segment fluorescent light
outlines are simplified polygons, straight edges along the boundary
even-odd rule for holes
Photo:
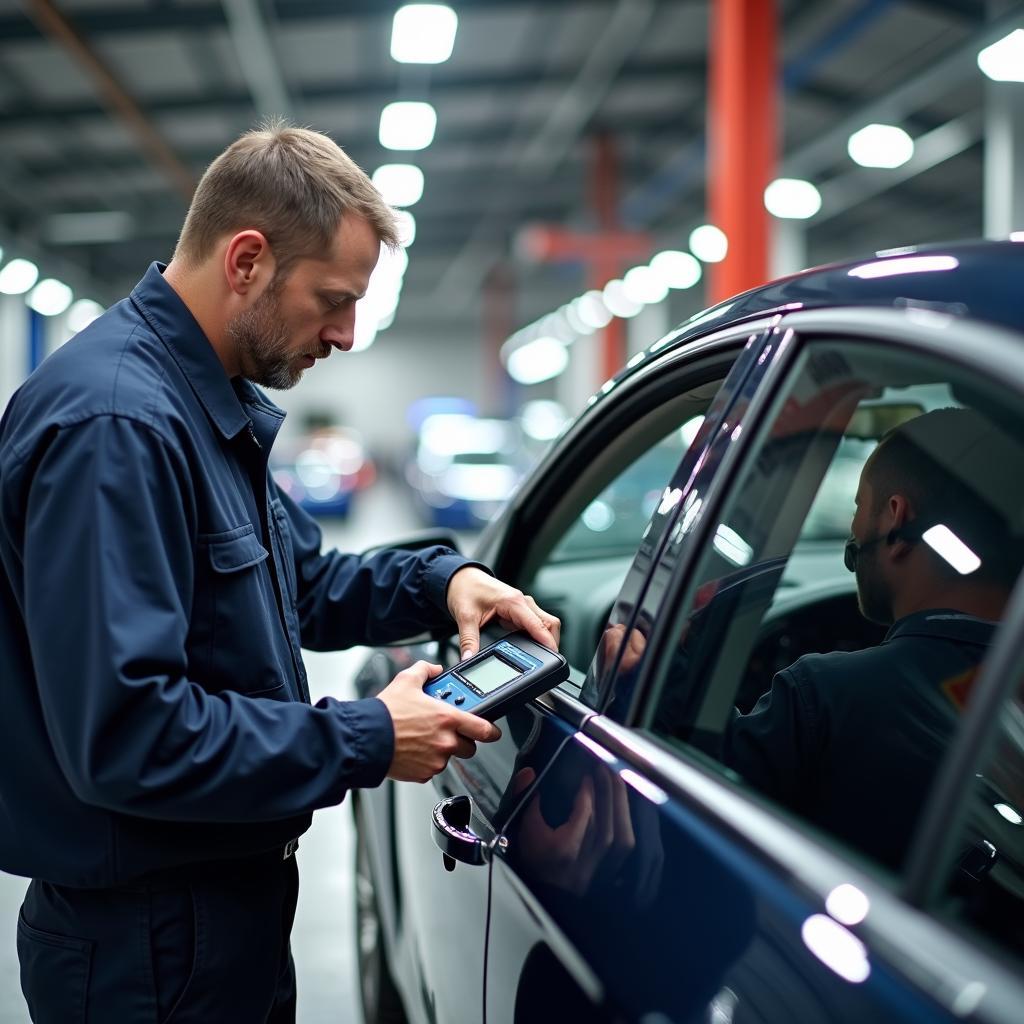
[[[365,297],[357,301],[354,330],[354,339],[351,351],[355,352],[364,350],[370,347],[375,339],[378,329],[378,320],[372,311],[368,309]]]
[[[576,310],[581,319],[594,330],[602,328],[608,325],[614,316],[606,306],[601,290],[590,290],[576,300]]]
[[[624,275],[623,282],[623,289],[626,296],[634,301],[645,305],[661,303],[668,295],[668,286],[663,279],[652,267],[645,265],[633,268]]]
[[[567,412],[559,403],[549,400],[533,400],[524,404],[520,413],[520,419],[524,430],[529,437],[541,441],[551,441],[559,435],[569,419]]]
[[[914,152],[914,142],[906,131],[896,125],[870,124],[851,135],[847,146],[850,157],[858,164],[865,167],[892,169],[901,166],[910,160]]]
[[[764,202],[766,207],[774,216],[784,219],[807,219],[814,216],[821,208],[821,197],[817,188],[810,182],[801,179],[779,178],[769,184],[764,193]]]
[[[403,248],[407,248],[412,245],[416,237],[416,221],[414,215],[406,210],[397,210],[395,214],[398,230],[399,243]]]
[[[87,326],[104,312],[104,307],[91,299],[81,299],[71,305],[69,310],[67,323],[69,330],[76,333]]]
[[[422,197],[424,186],[424,177],[422,171],[417,166],[409,164],[386,164],[376,169],[372,177],[372,183],[381,194],[385,202],[393,206],[404,207],[414,205]]]
[[[458,24],[457,15],[451,7],[441,4],[410,4],[400,8],[394,15],[391,45],[391,57],[398,62],[436,64],[450,59]]]
[[[541,336],[513,351],[508,357],[506,362],[508,373],[513,379],[522,384],[534,384],[555,377],[564,371],[568,363],[569,355],[564,343],[555,338]]]
[[[893,258],[860,265],[848,271],[848,276],[869,279],[915,273],[922,273],[953,270],[960,266],[956,257],[945,255],[915,257]]]
[[[588,322],[582,318],[579,312],[579,305],[582,300],[578,298],[562,307],[561,311],[575,336],[592,334],[595,328]]]
[[[27,292],[38,281],[39,271],[35,264],[28,260],[19,258],[14,258],[0,272],[0,293],[15,295]]]
[[[626,294],[624,283],[621,279],[614,279],[606,284],[602,292],[603,301],[608,310],[615,316],[623,318],[631,318],[642,310],[643,304],[634,300]]]
[[[925,531],[921,538],[943,559],[962,575],[968,575],[980,567],[981,559],[945,525],[939,524]]]
[[[71,303],[73,296],[72,290],[64,283],[56,279],[48,278],[38,283],[29,294],[26,300],[27,305],[35,311],[45,316],[54,316],[64,312]]]
[[[650,262],[650,267],[670,289],[687,289],[694,286],[702,277],[702,267],[697,258],[689,253],[675,250],[666,250],[656,255]]]
[[[689,237],[689,247],[697,258],[706,263],[723,261],[728,250],[728,239],[724,232],[714,225],[707,224],[694,228]]]
[[[1024,82],[1024,29],[1016,29],[1004,38],[981,50],[977,57],[978,66],[986,76],[995,81],[1003,81]]]
[[[437,120],[436,111],[430,103],[415,101],[400,101],[387,104],[382,110],[379,125],[379,140],[381,145],[387,149],[412,151],[425,149],[433,141]]]

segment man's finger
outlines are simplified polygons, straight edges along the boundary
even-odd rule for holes
[[[478,651],[480,639],[479,627],[478,623],[471,621],[459,622],[459,643],[462,659],[464,660]]]
[[[506,609],[503,615],[515,626],[526,631],[529,635],[539,643],[551,649],[557,649],[558,643],[557,637],[553,635],[536,612],[526,604],[515,604]]]
[[[455,750],[453,756],[464,759],[472,758],[476,752],[477,747],[475,742],[460,735],[457,739],[457,745]]]
[[[452,710],[457,717],[455,724],[456,730],[460,735],[468,739],[484,742],[490,742],[499,739],[502,733],[495,725],[476,715],[467,712]]]
[[[557,617],[547,612],[539,606],[533,597],[529,595],[525,595],[525,599],[538,616],[543,624],[555,641],[554,646],[556,650],[560,640],[560,632],[561,622]]]

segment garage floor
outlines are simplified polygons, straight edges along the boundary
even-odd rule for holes
[[[301,885],[293,942],[299,985],[298,1024],[322,1024],[359,1020],[354,950],[354,926],[352,914],[352,825],[349,807],[347,803],[317,813],[311,830],[302,838],[298,858],[301,874]],[[350,522],[341,527],[325,525],[325,543],[347,550],[358,550],[421,528],[409,509],[409,499],[385,482],[378,482],[356,505]],[[0,873],[0,1024],[25,1024],[29,1019],[20,991],[14,936],[18,909],[26,884],[25,880]],[[362,655],[357,651],[326,654],[306,652],[312,700],[328,695],[350,697],[349,680]]]

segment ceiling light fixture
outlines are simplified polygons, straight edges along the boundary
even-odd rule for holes
[[[385,202],[392,206],[403,207],[414,205],[422,196],[424,188],[424,177],[420,168],[411,164],[386,164],[376,169],[372,177],[372,183],[381,194]]]
[[[436,128],[437,116],[434,108],[430,103],[414,101],[400,101],[387,104],[382,111],[379,124],[379,141],[384,148],[395,150],[413,151],[425,149],[433,140]]]
[[[863,167],[892,169],[901,166],[910,160],[914,152],[914,142],[907,132],[898,126],[874,123],[866,126],[850,136],[847,147],[850,158]]]
[[[706,263],[722,262],[727,254],[728,248],[728,238],[720,228],[710,224],[705,224],[694,229],[689,236],[689,246],[692,252],[697,258]]]
[[[1018,28],[1000,40],[981,50],[977,57],[978,66],[987,77],[995,81],[1024,82],[1024,29]]]
[[[459,18],[451,7],[441,4],[410,4],[399,8],[394,15],[391,45],[391,55],[394,60],[403,63],[415,63],[436,64],[446,62],[452,54]]]
[[[779,178],[769,184],[764,193],[764,203],[770,213],[781,219],[807,219],[812,217],[821,209],[821,197],[819,191],[811,182],[801,179]]]

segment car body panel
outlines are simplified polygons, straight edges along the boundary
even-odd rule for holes
[[[385,898],[389,952],[411,1022],[479,1020],[482,1000],[487,1022],[557,1019],[664,1021],[950,1021],[969,1018],[1008,1024],[1024,1001],[1024,984],[1004,962],[921,909],[937,881],[919,839],[919,870],[904,888],[822,843],[813,829],[632,727],[644,715],[659,645],[656,632],[637,668],[624,672],[619,654],[596,656],[561,689],[498,722],[505,735],[467,762],[455,761],[426,787],[386,786],[358,798],[368,806],[379,880],[393,891]],[[1024,244],[994,243],[904,251],[800,274],[722,303],[661,340],[601,389],[481,536],[475,555],[513,583],[535,579],[529,562],[551,500],[635,408],[670,374],[733,363],[629,563],[554,573],[558,586],[593,590],[570,644],[577,667],[595,643],[612,590],[596,585],[625,573],[606,622],[651,627],[669,620],[745,454],[806,337],[900,337],[908,347],[991,373],[1024,343],[984,323],[1024,330],[1024,310],[1016,288],[1024,270]],[[468,795],[489,862],[445,872],[430,836],[430,813],[437,800]],[[934,794],[927,842],[938,844],[938,793],[955,807],[967,800],[964,766],[977,756],[1012,679],[984,677],[989,695],[963,729],[944,771],[962,770]],[[458,651],[446,644],[378,651],[375,670],[362,672],[359,692],[371,693],[418,656],[454,665]],[[853,591],[837,570],[773,604],[774,621],[782,630],[807,600],[849,600]],[[872,912],[861,922],[840,926],[824,912],[829,895],[843,883],[868,895]],[[831,936],[868,967],[863,980],[848,980],[828,948]],[[811,581],[832,550],[824,544],[785,570]],[[1024,398],[1024,361],[1017,355],[1011,384]],[[1017,636],[1024,632],[1024,597],[1017,614]],[[557,587],[541,572],[540,591]]]

